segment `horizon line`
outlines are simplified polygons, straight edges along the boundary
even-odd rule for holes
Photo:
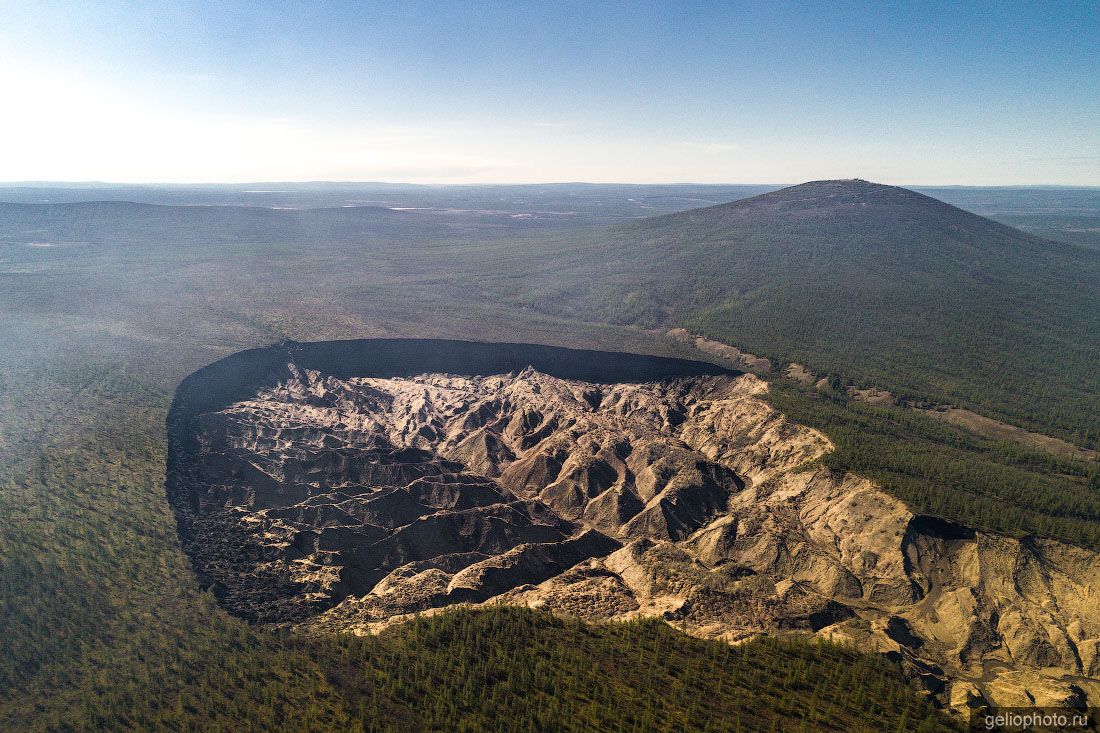
[[[174,181],[40,180],[0,181],[0,188],[66,187],[188,187],[192,188],[238,186],[303,185],[362,186],[374,185],[391,186],[467,188],[482,188],[520,186],[712,186],[759,186],[790,187],[812,182],[865,180],[872,183],[881,182],[858,178],[819,178],[795,182],[700,182],[692,181],[636,182],[622,181],[600,182],[578,180],[462,183],[448,182],[418,182],[394,180],[328,180],[324,179],[213,181],[192,182]],[[894,184],[880,184],[909,188],[1021,188],[1100,189],[1100,184],[1031,183],[980,184],[968,183],[916,183]]]

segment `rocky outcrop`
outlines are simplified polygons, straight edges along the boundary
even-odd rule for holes
[[[230,405],[195,416],[193,467],[174,497],[185,547],[228,609],[255,621],[314,629],[368,631],[404,617],[457,603],[503,602],[538,606],[597,621],[658,614],[692,634],[735,642],[762,633],[793,632],[846,641],[894,656],[939,699],[960,706],[984,699],[1004,706],[1100,700],[1100,559],[1095,553],[1053,541],[1003,537],[917,514],[861,476],[832,474],[813,461],[832,448],[824,435],[786,420],[761,398],[768,385],[753,375],[697,375],[621,384],[600,384],[554,377],[532,369],[486,376],[336,377],[291,364],[276,383]]]

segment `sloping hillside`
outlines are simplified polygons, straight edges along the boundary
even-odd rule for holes
[[[813,182],[722,205],[689,211],[537,245],[540,256],[525,264],[516,258],[500,290],[527,305],[544,311],[649,327],[680,326],[772,358],[773,362],[798,361],[819,373],[839,372],[850,382],[887,386],[899,393],[950,401],[1092,446],[1100,436],[1100,291],[1100,252],[1042,240],[906,189],[851,180]]]

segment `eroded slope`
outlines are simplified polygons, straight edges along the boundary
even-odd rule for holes
[[[1055,542],[1013,539],[918,516],[867,480],[816,469],[811,461],[831,448],[822,434],[790,422],[760,399],[767,385],[755,376],[702,376],[636,384],[593,384],[556,378],[533,370],[481,378],[433,374],[404,378],[335,378],[292,366],[278,386],[199,418],[197,466],[185,498],[176,500],[187,550],[229,608],[252,620],[338,630],[367,630],[413,613],[457,603],[505,602],[542,606],[593,620],[659,614],[694,634],[731,640],[787,629],[841,639],[896,655],[940,697],[960,706],[982,696],[1000,704],[1055,703],[1100,696],[1100,561],[1094,553]]]

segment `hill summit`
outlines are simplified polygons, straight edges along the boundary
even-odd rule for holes
[[[511,281],[523,270],[538,298],[528,304],[554,314],[654,328],[683,328],[769,358],[775,363],[800,362],[816,373],[838,372],[851,383],[876,384],[906,394],[955,403],[1031,428],[1088,444],[1100,440],[1100,373],[1094,369],[1100,342],[1100,252],[1043,240],[907,189],[859,180],[814,181],[729,203],[634,222],[576,237],[571,241],[547,240],[533,259],[528,253],[502,270]]]
[[[875,207],[881,210],[907,211],[924,206],[967,213],[941,201],[905,188],[870,182],[862,179],[839,179],[814,181],[784,188],[756,196],[710,207],[692,210],[686,213],[699,214],[703,212],[768,211],[775,213],[811,212],[822,213],[835,213],[849,209],[866,211],[866,207]]]
[[[698,234],[725,236],[729,243],[750,251],[755,246],[768,246],[770,257],[789,269],[824,268],[826,275],[847,264],[843,261],[822,262],[817,256],[830,251],[849,256],[895,254],[913,258],[904,263],[925,272],[949,275],[949,270],[963,259],[1011,250],[1023,255],[1061,247],[908,189],[855,179],[814,181],[730,203],[663,216],[640,225],[642,231],[684,235],[688,253]]]

